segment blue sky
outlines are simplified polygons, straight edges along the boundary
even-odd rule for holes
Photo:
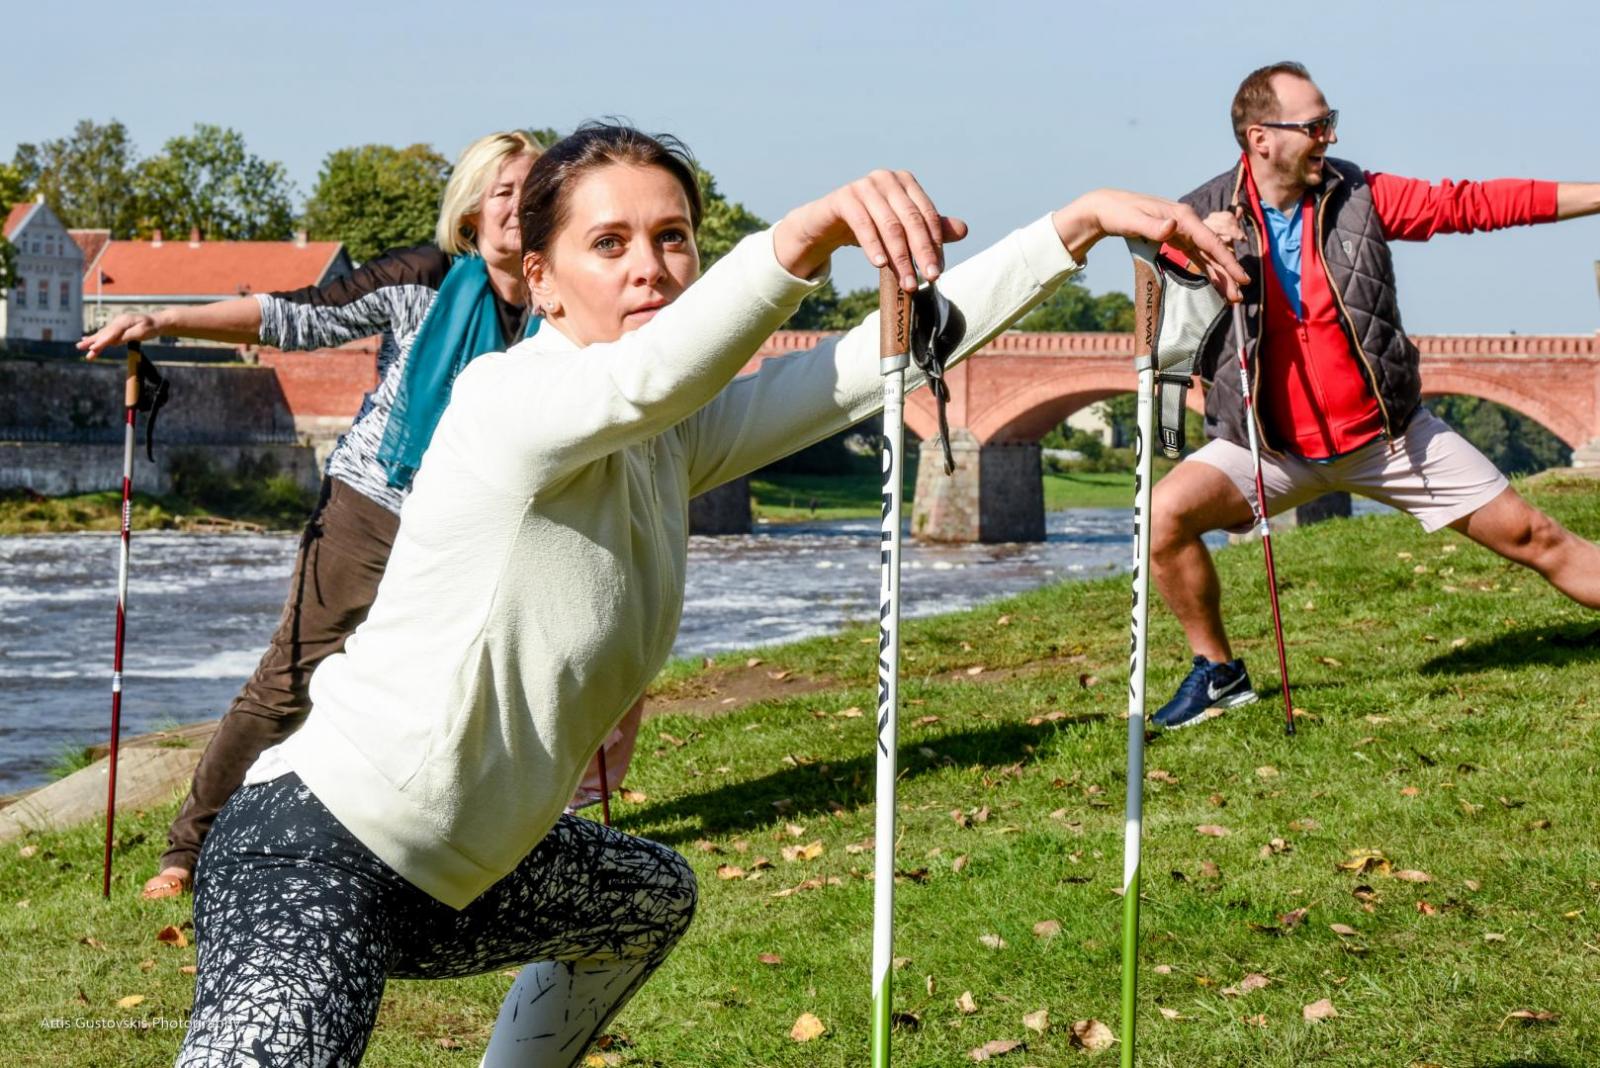
[[[1342,117],[1338,153],[1369,168],[1434,179],[1517,176],[1600,181],[1594,42],[1600,38],[1600,4],[1589,2],[1298,5],[1031,3],[694,3],[413,3],[133,4],[91,0],[69,5],[29,4],[7,16],[6,105],[0,112],[0,159],[18,143],[64,135],[78,118],[122,119],[146,154],[199,120],[240,129],[254,153],[285,162],[303,197],[327,152],[349,144],[429,142],[450,157],[479,133],[514,125],[568,127],[586,117],[613,114],[683,136],[728,194],[769,219],[879,164],[916,171],[943,210],[970,220],[975,248],[1096,185],[1117,185],[1176,196],[1228,166],[1235,154],[1226,112],[1233,89],[1250,68],[1285,57],[1305,61]],[[1600,259],[1600,217],[1502,234],[1447,237],[1397,253],[1405,324],[1414,332],[1588,332],[1600,327],[1594,260]],[[1104,245],[1090,259],[1091,288],[1128,288],[1129,270],[1119,251]],[[855,259],[835,265],[842,284],[866,285],[872,273]]]

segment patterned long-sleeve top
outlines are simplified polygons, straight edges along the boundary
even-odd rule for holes
[[[412,345],[453,259],[433,245],[421,245],[388,251],[350,274],[319,286],[257,295],[261,316],[260,341],[282,349],[299,350],[334,347],[378,333],[382,335],[377,364],[378,385],[365,396],[350,429],[340,437],[328,459],[324,474],[337,478],[396,514],[410,488],[392,486],[377,456]],[[527,309],[495,297],[503,340],[508,347],[521,336]]]

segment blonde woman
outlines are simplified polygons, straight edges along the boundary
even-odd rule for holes
[[[295,291],[260,294],[198,307],[171,307],[149,315],[121,315],[78,344],[92,359],[107,347],[164,334],[303,350],[334,346],[381,332],[377,387],[367,394],[349,431],[341,437],[328,459],[319,502],[303,533],[281,622],[256,670],[232,703],[198,765],[190,792],[169,832],[159,873],[144,885],[145,898],[173,897],[189,887],[198,854],[212,822],[260,753],[297,731],[309,712],[308,684],[316,664],[343,647],[346,638],[366,616],[388,562],[401,507],[457,373],[478,354],[504,350],[530,332],[517,211],[524,179],[541,149],[525,131],[507,131],[481,137],[463,151],[444,190],[434,243],[392,250],[363,265],[349,277]]]

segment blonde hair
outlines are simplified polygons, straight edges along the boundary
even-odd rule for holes
[[[536,139],[527,131],[513,130],[493,133],[474,141],[458,157],[443,194],[435,234],[436,243],[446,254],[459,255],[476,253],[476,235],[464,218],[481,210],[484,193],[506,159],[522,155],[537,159],[542,150]]]

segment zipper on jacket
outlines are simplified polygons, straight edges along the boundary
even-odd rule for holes
[[[1314,241],[1324,260],[1324,274],[1338,304],[1351,343],[1366,373],[1369,385],[1379,406],[1384,426],[1384,432],[1392,444],[1396,440],[1391,419],[1372,365],[1358,337],[1333,272],[1326,267],[1326,253],[1323,241],[1324,217],[1329,196],[1326,192],[1319,200],[1315,221]]]

